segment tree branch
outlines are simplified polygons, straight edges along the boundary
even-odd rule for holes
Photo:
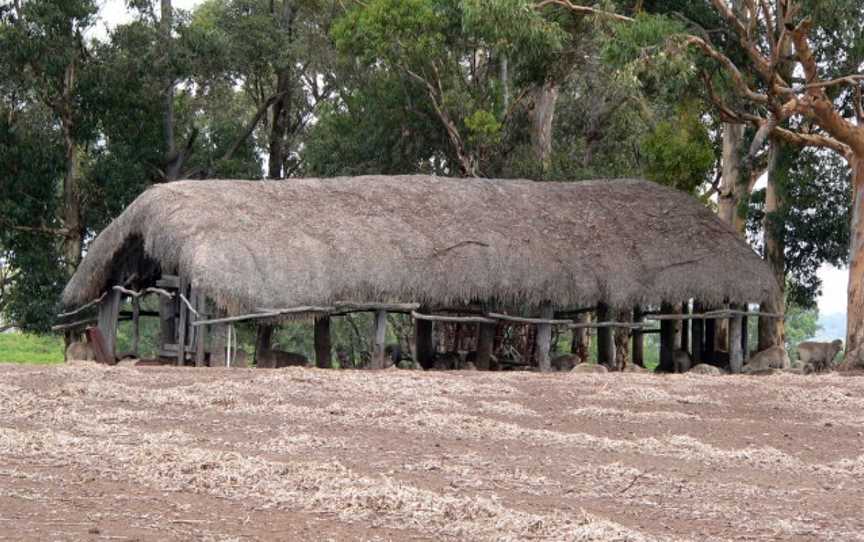
[[[701,49],[706,54],[717,61],[724,67],[726,72],[731,76],[738,92],[751,101],[761,104],[769,104],[768,96],[753,91],[748,85],[743,75],[734,62],[703,39],[699,37],[691,35],[684,36],[684,45],[694,45]]]
[[[208,177],[215,162],[226,161],[231,159],[233,155],[239,148],[251,135],[255,128],[272,104],[287,93],[283,92],[270,96],[259,108],[252,119],[246,125],[240,134],[222,156],[215,161],[210,163],[207,167],[199,167],[185,173],[180,177],[185,178],[193,178],[203,172],[206,172]]]
[[[591,7],[573,4],[570,0],[542,0],[533,7],[538,10],[549,5],[554,5],[561,6],[575,13],[583,15],[591,15],[604,17],[623,22],[634,22],[633,18],[607,11]]]

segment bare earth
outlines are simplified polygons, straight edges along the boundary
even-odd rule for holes
[[[328,371],[312,369],[238,370],[106,367],[80,363],[51,367],[0,366],[0,540],[653,540],[864,540],[864,378],[835,375],[742,377],[562,374],[386,371]]]

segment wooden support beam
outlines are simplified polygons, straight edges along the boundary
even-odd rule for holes
[[[210,367],[225,367],[227,363],[226,349],[228,328],[227,323],[216,323],[218,324],[209,325],[211,338],[210,343]]]
[[[478,370],[491,370],[491,360],[493,353],[496,329],[496,325],[487,323],[480,323],[478,327],[476,366]]]
[[[632,334],[632,360],[634,364],[639,366],[644,367],[644,334],[643,330],[639,328],[634,328]],[[635,306],[633,310],[633,320],[634,324],[641,324],[643,321],[643,314],[641,309],[639,306]]]
[[[537,326],[536,344],[538,369],[542,372],[551,372],[551,367],[550,353],[551,345],[552,319],[554,315],[554,311],[550,302],[545,302],[541,305],[540,312],[540,317]]]
[[[385,366],[385,351],[386,331],[387,321],[386,316],[387,312],[383,310],[377,310],[373,321],[372,338],[372,347],[370,368],[375,369],[383,369]]]
[[[581,363],[587,363],[589,360],[590,346],[590,335],[587,327],[575,327],[578,325],[590,324],[590,313],[581,313],[576,316],[576,324],[571,327],[573,335],[571,341],[571,353],[577,356]]]
[[[659,370],[663,372],[674,372],[674,358],[676,327],[675,320],[668,319],[666,320],[661,320],[660,343],[660,353]],[[667,304],[663,304],[660,312],[671,312],[673,309],[671,305]]]
[[[613,367],[615,358],[614,349],[613,333],[611,327],[598,327],[597,334],[597,349],[598,363],[609,367]],[[597,322],[607,321],[610,316],[610,311],[608,306],[604,304],[599,304],[597,308]]]
[[[131,301],[132,307],[132,343],[131,348],[132,354],[135,358],[139,358],[140,332],[140,297],[132,297]]]
[[[202,367],[205,365],[206,351],[206,344],[209,327],[205,325],[196,328],[196,340],[195,344],[196,348],[195,353],[195,367]],[[205,314],[207,311],[207,300],[205,295],[199,293],[197,300],[197,305],[196,309],[199,314]]]
[[[694,363],[700,363],[705,361],[704,348],[704,343],[706,320],[694,319],[692,322],[691,348],[690,352]],[[698,301],[694,301],[693,310],[694,313],[699,313],[703,310],[701,305]]]
[[[476,316],[447,316],[433,315],[420,313],[416,311],[412,311],[412,315],[415,320],[450,322],[477,323],[489,323],[494,324],[498,321],[489,318]]]
[[[317,368],[332,368],[332,348],[331,343],[330,320],[330,316],[323,316],[314,320],[314,345]]]
[[[728,350],[729,352],[729,369],[730,373],[735,374],[742,372],[743,364],[742,337],[742,322],[743,318],[739,315],[736,315],[729,320]]]
[[[741,317],[741,324],[742,328],[741,333],[742,360],[745,365],[749,360],[750,355],[749,350],[749,333],[748,318],[746,315]]]
[[[272,338],[274,331],[274,326],[269,324],[259,324],[256,327],[256,336],[255,351],[256,363],[264,351],[270,350],[272,346]]]
[[[159,296],[160,329],[159,350],[164,350],[164,345],[174,343],[175,341],[176,319],[176,300],[163,296]]]
[[[352,312],[375,311],[383,310],[389,312],[409,312],[420,308],[420,304],[416,303],[386,303],[364,302],[336,302],[334,305],[335,310],[342,312]]]
[[[553,316],[549,318],[530,318],[513,316],[500,313],[491,312],[486,314],[488,318],[527,324],[547,324],[552,326],[567,325],[571,325],[575,323],[573,320],[567,319],[555,319],[553,313]]]
[[[434,363],[433,334],[433,321],[424,319],[419,319],[415,318],[415,361],[421,365],[425,370],[431,369]]]
[[[680,349],[684,351],[690,352],[691,349],[690,344],[690,327],[691,319],[686,318],[681,321],[680,334]],[[682,308],[681,312],[683,316],[690,316],[690,310],[689,301],[685,301],[682,305]]]
[[[116,336],[119,313],[122,296],[121,292],[111,289],[99,305],[98,320],[98,326],[104,343],[106,356],[111,359],[116,359]]]
[[[176,336],[179,347],[177,353],[176,365],[180,366],[184,365],[185,361],[187,341],[187,323],[189,312],[185,303],[180,299],[180,295],[186,295],[188,290],[188,284],[185,277],[181,276],[179,282],[179,287],[177,299],[179,306],[179,314],[177,332]]]

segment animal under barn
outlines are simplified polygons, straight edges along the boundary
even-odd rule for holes
[[[548,371],[552,327],[597,328],[599,361],[609,363],[614,358],[613,327],[631,327],[634,361],[641,361],[643,333],[661,332],[661,367],[671,368],[675,348],[685,346],[696,360],[712,360],[716,322],[728,321],[730,368],[739,371],[746,352],[746,306],[777,295],[777,285],[765,264],[735,233],[695,199],[678,191],[640,179],[551,183],[517,180],[455,179],[426,176],[368,176],[364,177],[279,181],[183,181],[153,187],[141,195],[93,241],[82,263],[63,293],[64,305],[77,308],[62,316],[82,315],[81,306],[98,305],[98,324],[109,358],[114,359],[116,327],[122,298],[152,293],[160,295],[161,355],[182,364],[225,365],[226,331],[234,321],[253,320],[266,329],[287,318],[314,318],[317,365],[330,367],[329,318],[354,311],[375,311],[373,366],[382,364],[387,310],[414,314],[416,359],[425,369],[434,366],[433,324],[447,322],[477,324],[477,368],[489,368],[495,346],[495,329],[504,325],[536,325],[535,364]],[[571,318],[587,311],[597,312],[597,323],[576,322]],[[695,299],[696,314],[680,314],[681,301]],[[635,317],[621,322],[606,321],[625,309]],[[646,329],[641,320],[649,313],[661,329]],[[82,321],[57,326],[74,330]],[[678,321],[686,324],[675,343]],[[136,330],[140,311],[132,310]]]

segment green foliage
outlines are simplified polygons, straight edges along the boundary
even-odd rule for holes
[[[821,282],[817,274],[820,267],[827,263],[841,268],[848,261],[849,223],[851,208],[851,173],[843,159],[831,153],[815,149],[793,150],[781,165],[782,177],[778,182],[786,204],[769,223],[782,225],[780,236],[784,242],[787,279],[787,295],[789,304],[806,308],[815,307],[816,300],[820,294]],[[750,199],[747,227],[758,248],[764,251],[761,241],[765,212],[765,189],[755,191]]]
[[[0,333],[0,363],[16,363],[43,364],[62,363],[64,359],[63,344],[62,338],[52,335],[40,335],[17,333]]]
[[[375,74],[358,82],[356,89],[342,94],[342,105],[326,104],[320,109],[318,121],[307,134],[302,155],[303,174],[311,176],[330,176],[371,174],[444,173],[436,164],[437,160],[429,158],[444,153],[447,148],[446,136],[420,89],[413,85],[407,85],[401,78]]]
[[[680,190],[695,194],[697,190],[705,181],[715,164],[714,149],[706,128],[691,107],[680,107],[677,117],[659,122],[643,140],[642,149],[646,162],[645,173],[649,180],[674,187]]]

